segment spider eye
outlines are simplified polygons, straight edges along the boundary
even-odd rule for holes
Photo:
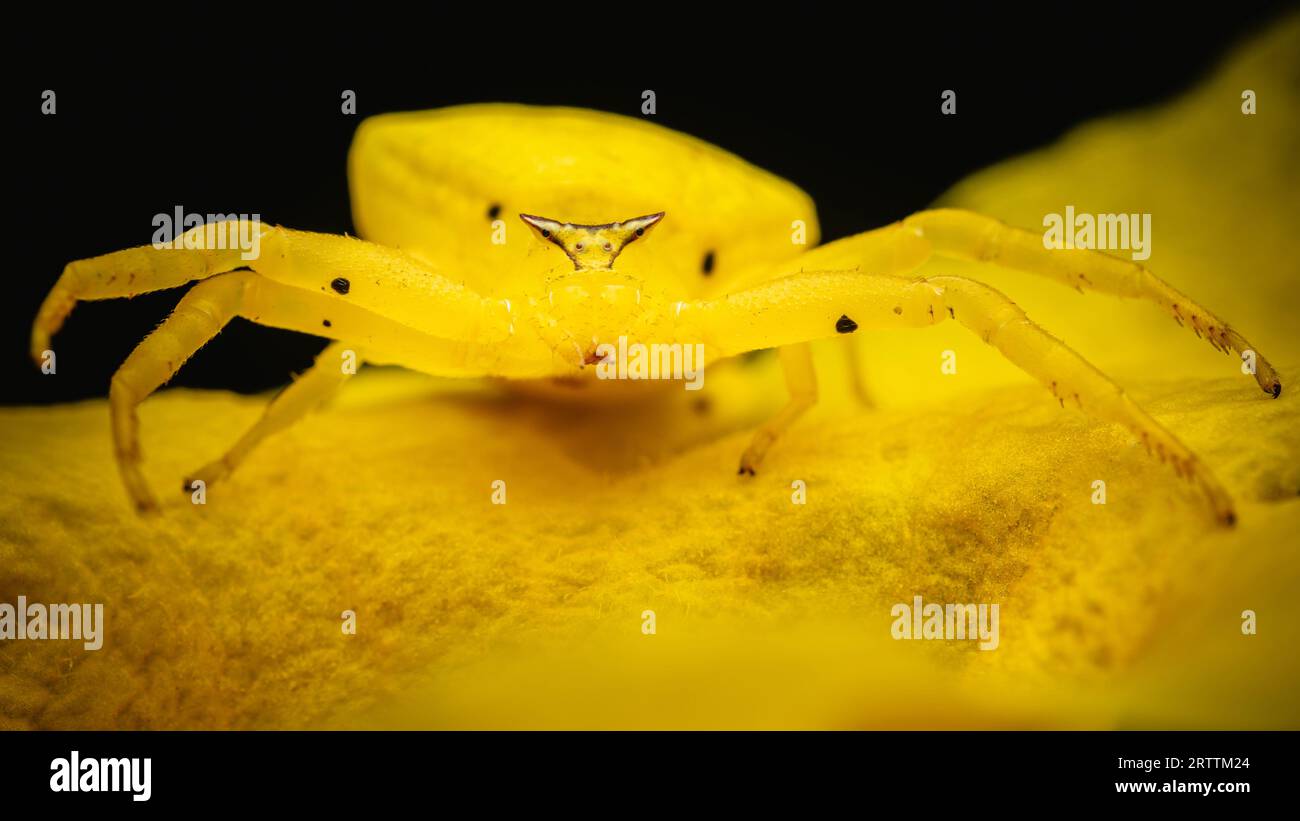
[[[607,252],[612,251],[612,243],[607,242],[602,246],[603,250]]]
[[[575,245],[575,250],[580,252],[584,250],[584,246],[585,247],[583,243],[580,242]]]

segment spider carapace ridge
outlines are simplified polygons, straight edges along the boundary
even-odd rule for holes
[[[567,381],[590,371],[596,345],[622,337],[648,344],[703,345],[709,362],[759,349],[778,348],[790,396],[782,411],[758,429],[740,460],[740,474],[754,474],[774,440],[817,400],[810,340],[874,329],[961,323],[1054,393],[1061,403],[1129,429],[1155,455],[1199,488],[1218,522],[1236,521],[1230,496],[1199,458],[1092,365],[1033,322],[1005,295],[971,278],[914,275],[933,255],[971,260],[1045,276],[1071,288],[1149,301],[1223,352],[1254,356],[1256,383],[1270,397],[1282,391],[1277,372],[1234,328],[1137,263],[1094,251],[1045,249],[1041,236],[969,211],[923,211],[884,227],[819,246],[815,205],[799,188],[708,143],[641,120],[587,110],[490,104],[373,117],[361,123],[349,154],[349,177],[357,238],[305,232],[258,222],[238,227],[257,239],[258,255],[219,241],[226,233],[199,226],[168,248],[142,246],[69,263],[38,310],[30,350],[38,361],[77,301],[126,297],[196,281],[167,320],[139,344],[110,381],[109,404],[117,462],[130,499],[141,512],[159,507],[142,473],[136,408],[234,317],[334,339],[308,371],[281,392],[227,453],[185,477],[212,483],[223,479],[267,436],[290,425],[345,381],[340,354],[444,376]],[[518,213],[528,229],[504,217]]]

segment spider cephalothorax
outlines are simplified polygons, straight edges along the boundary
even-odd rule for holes
[[[554,351],[561,362],[570,361],[580,369],[600,363],[600,346],[647,335],[662,324],[663,294],[656,288],[647,288],[640,277],[614,269],[614,262],[626,247],[646,235],[665,215],[661,212],[617,222],[595,225],[566,223],[543,217],[521,214],[520,218],[533,229],[539,238],[560,248],[573,263],[573,270],[546,278],[544,294],[528,294],[519,304],[521,312],[531,317],[535,331]]]
[[[251,262],[242,248],[215,247],[200,225],[170,250],[146,246],[70,263],[42,305],[32,329],[31,352],[38,361],[77,300],[123,297],[197,281],[168,320],[139,345],[111,380],[110,405],[118,463],[130,497],[141,511],[158,507],[141,470],[136,407],[234,316],[333,339],[313,368],[277,396],[263,417],[228,453],[192,474],[210,483],[225,476],[266,436],[289,425],[345,381],[339,357],[403,366],[437,375],[537,381],[571,378],[596,362],[612,337],[703,350],[709,362],[763,348],[779,348],[791,399],[783,410],[759,429],[741,457],[740,473],[753,474],[771,445],[818,397],[809,341],[875,329],[923,327],[951,319],[965,326],[1050,390],[1065,405],[1127,428],[1154,454],[1197,487],[1220,522],[1235,521],[1231,498],[1197,456],[1075,352],[1034,323],[1007,297],[976,280],[952,276],[917,278],[914,272],[935,255],[1014,268],[1078,289],[1146,300],[1188,326],[1218,349],[1240,355],[1262,390],[1275,398],[1282,391],[1278,374],[1238,331],[1137,263],[1093,251],[1048,249],[1040,236],[964,210],[926,210],[881,228],[818,247],[817,218],[810,198],[792,184],[699,140],[642,121],[582,110],[489,105],[370,118],[358,130],[349,161],[355,223],[366,241],[241,221],[239,236],[256,237],[260,253]],[[544,244],[512,235],[499,216],[514,206]],[[563,250],[573,270],[551,264],[535,252],[553,245]],[[662,207],[676,214],[650,244],[635,243],[663,218]],[[595,222],[629,212],[648,215],[613,223]],[[537,212],[589,222],[558,222]],[[614,261],[630,248],[627,266]]]

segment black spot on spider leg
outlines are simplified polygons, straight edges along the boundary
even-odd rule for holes
[[[328,319],[324,319],[323,322],[323,326],[329,328],[327,327],[332,327],[332,322]]]
[[[350,289],[350,283],[348,279],[342,277],[338,277],[331,281],[330,286],[336,292],[342,295],[346,295]]]
[[[496,220],[499,216],[502,209],[501,205],[497,203],[493,203],[488,209],[487,216],[489,220]]]
[[[710,276],[714,270],[715,264],[715,252],[711,250],[705,254],[702,264],[702,273],[706,276]]]
[[[836,331],[841,334],[852,333],[858,329],[858,324],[846,315],[842,315],[837,321],[835,327]]]

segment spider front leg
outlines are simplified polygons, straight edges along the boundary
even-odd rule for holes
[[[963,324],[1052,391],[1064,407],[1067,402],[1096,418],[1121,424],[1138,436],[1147,449],[1200,489],[1218,521],[1229,525],[1236,521],[1231,499],[1215,477],[1186,446],[1139,407],[1122,390],[1070,348],[1030,321],[1010,299],[986,285],[956,276],[911,280],[899,277],[829,272],[796,274],[719,299],[684,304],[678,314],[678,334],[685,339],[703,339],[715,355],[728,356],[759,348],[794,345],[863,328],[920,327],[952,318]]]
[[[246,264],[238,251],[188,247],[172,249],[136,248],[70,264],[39,312],[32,333],[33,353],[42,348],[78,299],[102,299],[178,285],[195,278],[204,279],[187,293],[170,317],[135,349],[111,380],[109,400],[117,463],[128,493],[138,510],[153,511],[158,505],[141,472],[136,407],[171,377],[183,363],[236,315],[271,326],[353,341],[390,359],[424,363],[433,373],[530,377],[546,369],[527,345],[526,333],[516,336],[508,302],[485,299],[400,252],[354,239],[271,228],[259,225],[262,255]],[[263,437],[288,425],[332,390],[333,374],[316,369],[296,391],[292,386],[227,456],[203,469],[216,479],[225,474]],[[247,264],[257,271],[219,271]]]
[[[997,265],[1052,279],[1082,293],[1092,291],[1120,297],[1142,299],[1163,308],[1174,320],[1208,341],[1216,350],[1240,355],[1252,350],[1255,366],[1254,377],[1261,389],[1275,399],[1283,389],[1279,376],[1266,359],[1235,328],[1138,263],[1095,250],[1046,248],[1041,234],[1010,227],[994,219],[958,208],[921,211],[889,226],[813,248],[797,259],[798,269],[783,271],[853,269],[868,273],[901,275],[913,271],[935,255]]]
[[[399,250],[344,236],[298,231],[254,221],[242,220],[230,222],[231,228],[215,231],[213,226],[197,226],[181,236],[172,248],[137,247],[69,263],[40,307],[31,332],[31,355],[39,363],[50,341],[78,301],[128,297],[176,286],[242,268],[251,268],[271,280],[369,310],[375,314],[439,338],[489,343],[506,341],[513,334],[514,324],[508,301],[488,299]],[[256,237],[256,252],[224,247],[227,236]]]
[[[60,329],[78,301],[128,297],[180,286],[190,282],[233,270],[246,265],[240,248],[207,248],[210,236],[203,225],[185,232],[177,242],[175,250],[141,246],[69,263],[38,309],[30,335],[30,355],[39,363],[53,336]],[[261,232],[261,224],[240,222],[236,231]]]

